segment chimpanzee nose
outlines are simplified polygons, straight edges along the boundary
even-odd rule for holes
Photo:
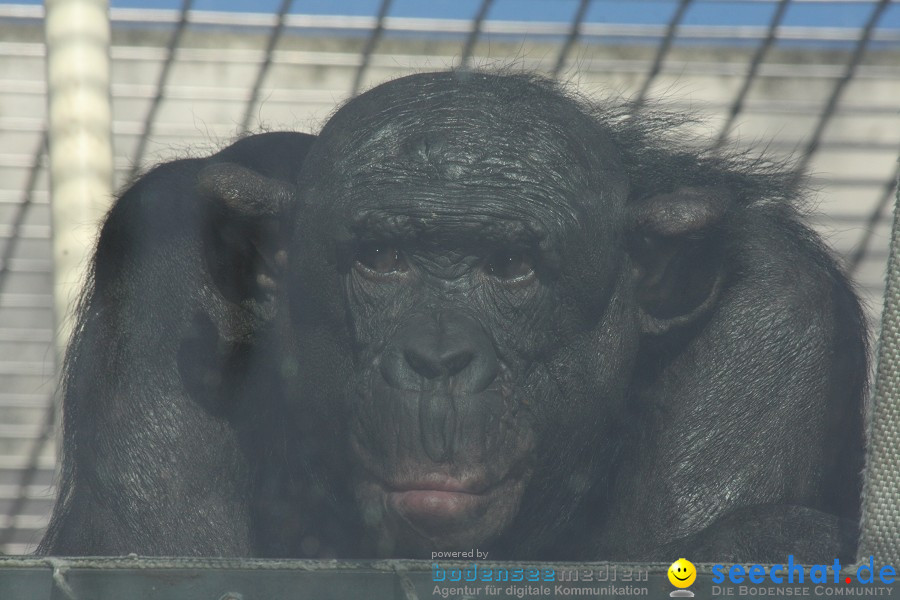
[[[424,347],[409,347],[404,350],[404,357],[413,370],[428,379],[432,379],[441,376],[454,376],[470,364],[474,356],[474,352],[465,348],[437,348],[432,346]]]
[[[391,347],[386,350],[381,363],[381,372],[387,382],[395,387],[406,389],[421,389],[443,379],[452,380],[455,388],[461,391],[472,392],[481,391],[493,382],[498,372],[498,363],[490,340],[478,322],[468,315],[453,311],[443,311],[437,314],[423,314],[411,318],[393,340]]]

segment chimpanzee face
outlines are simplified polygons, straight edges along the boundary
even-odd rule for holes
[[[563,482],[545,476],[534,486],[534,472],[565,461],[560,451],[577,442],[595,444],[601,454],[623,392],[619,374],[627,369],[636,349],[618,331],[635,320],[609,301],[629,274],[623,253],[596,243],[597,236],[614,240],[621,220],[622,185],[617,179],[595,186],[614,158],[603,154],[591,168],[566,154],[587,143],[579,130],[560,132],[559,124],[532,113],[530,131],[508,130],[491,117],[509,107],[489,81],[481,82],[482,109],[464,119],[473,91],[446,76],[432,83],[431,107],[410,117],[406,109],[371,111],[379,96],[345,108],[327,125],[308,160],[326,169],[305,195],[316,229],[299,226],[296,239],[318,241],[320,253],[333,256],[331,290],[339,286],[349,332],[348,439],[354,466],[353,491],[381,555],[421,555],[438,548],[459,548],[494,541],[527,505],[558,494]],[[306,282],[327,276],[323,268],[316,277],[304,272],[298,277]],[[610,406],[610,413],[597,415],[597,402]],[[329,160],[332,152],[356,157]],[[567,465],[565,480],[580,471]],[[602,368],[590,368],[600,353]]]

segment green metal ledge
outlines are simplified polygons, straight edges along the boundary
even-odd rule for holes
[[[668,564],[576,563],[512,563],[477,561],[438,562],[439,571],[431,561],[262,560],[254,559],[158,558],[131,556],[115,558],[50,558],[12,557],[0,558],[0,600],[311,600],[352,599],[379,600],[444,600],[601,598],[669,598],[674,589],[667,576]],[[856,565],[849,565],[836,576],[829,569],[826,583],[810,581],[807,567],[805,581],[776,583],[768,579],[762,583],[713,581],[713,565],[697,564],[697,579],[689,588],[696,598],[764,598],[794,596],[817,598],[900,597],[900,585],[875,581],[858,582]],[[733,565],[723,565],[718,571],[727,573]],[[509,579],[497,581],[502,570]],[[552,581],[545,580],[552,570]]]
[[[270,560],[185,558],[153,558],[132,556],[117,558],[42,558],[18,557],[0,558],[0,600],[104,600],[108,599],[173,600],[282,600],[328,600],[332,599],[401,600],[485,598],[533,598],[596,597],[595,590],[604,590],[603,597],[617,597],[617,592],[638,597],[667,597],[672,588],[665,575],[668,565],[631,565],[600,563],[511,563],[477,562],[479,579],[487,568],[507,570],[507,576],[517,569],[566,571],[564,577],[578,581],[531,582],[527,581],[468,582],[458,581],[435,581],[434,562],[422,561]],[[471,569],[473,562],[440,562],[441,569]]]

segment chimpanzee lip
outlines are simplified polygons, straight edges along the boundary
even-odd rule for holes
[[[494,502],[494,497],[509,481],[505,478],[491,484],[483,479],[474,478],[463,480],[438,474],[405,482],[383,486],[385,501],[390,509],[410,524],[425,531],[435,531],[447,529],[457,529],[461,522],[469,520],[482,514]]]
[[[357,474],[356,492],[358,500],[369,506],[371,514],[381,514],[384,519],[378,527],[385,526],[396,535],[409,536],[418,542],[403,542],[415,544],[425,543],[428,547],[460,545],[495,534],[495,525],[506,523],[511,519],[531,474],[527,459],[522,459],[499,469],[497,465],[458,465],[452,472],[448,465],[401,465],[393,474],[382,473],[363,467]]]
[[[458,528],[460,520],[467,520],[481,513],[490,501],[485,495],[431,490],[426,489],[395,492],[389,492],[386,499],[390,508],[410,524],[428,531]]]
[[[470,477],[463,479],[456,478],[438,473],[433,473],[417,479],[398,483],[389,483],[384,486],[388,492],[426,491],[469,494],[482,494],[489,486],[477,478]]]
[[[426,464],[407,459],[396,464],[392,472],[386,472],[371,460],[369,452],[353,440],[352,445],[357,457],[356,487],[359,499],[365,502],[374,502],[422,537],[435,540],[444,536],[460,535],[490,514],[496,513],[499,519],[506,513],[508,503],[515,504],[531,474],[529,457],[523,456],[503,466],[498,464],[482,465],[475,464],[450,466],[446,465]]]

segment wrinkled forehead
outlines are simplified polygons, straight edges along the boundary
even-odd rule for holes
[[[374,89],[345,105],[323,129],[309,165],[318,182],[328,182],[315,201],[335,204],[355,221],[377,223],[378,219],[407,223],[406,227],[443,225],[464,231],[484,233],[499,226],[503,231],[557,229],[579,222],[579,215],[623,188],[618,156],[603,130],[574,102],[548,85],[523,78],[470,74],[461,80],[459,74],[441,73],[405,78]]]

